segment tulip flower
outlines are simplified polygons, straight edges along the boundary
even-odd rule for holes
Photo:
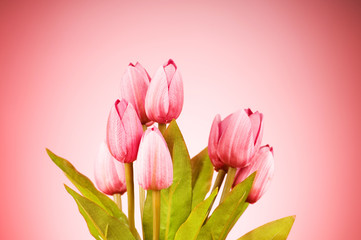
[[[145,110],[147,115],[150,120],[155,121],[159,123],[164,124],[171,122],[173,119],[177,119],[181,112],[183,105],[183,85],[182,78],[178,70],[176,65],[173,60],[170,60],[158,69],[155,75],[150,83],[146,97],[145,104]]]
[[[141,187],[147,190],[160,190],[168,187],[172,184],[173,178],[173,166],[171,156],[169,150],[165,141],[161,133],[156,127],[152,127],[145,131],[142,138],[139,148],[138,155],[138,182]]]
[[[142,124],[147,125],[151,125],[152,123],[147,116],[145,110],[145,99],[149,84],[151,80],[147,72],[140,63],[137,62],[135,65],[130,63],[127,69],[122,78],[120,90],[121,96],[126,100],[133,105],[139,117]]]
[[[124,163],[128,163],[133,162],[136,158],[138,150],[139,145],[143,131],[142,125],[136,112],[133,106],[124,99],[120,100],[117,100],[111,109],[108,120],[107,127],[107,143],[110,151],[113,156],[119,161]]]
[[[236,175],[233,185],[234,186],[238,184],[244,180],[250,175],[254,172],[257,171],[251,190],[248,196],[247,201],[252,204],[256,202],[260,199],[267,189],[273,176],[274,172],[274,165],[273,148],[267,145],[260,148],[253,158],[251,165],[243,168],[238,169]]]
[[[215,167],[218,168],[225,168],[220,162],[228,166],[235,168],[241,168],[250,164],[253,156],[258,149],[260,145],[263,133],[263,115],[258,112],[253,113],[249,108],[245,110],[240,110],[230,115],[220,122],[220,115],[215,116],[209,139],[209,148],[210,156]]]
[[[136,158],[140,142],[143,132],[143,128],[138,116],[133,106],[124,99],[121,100],[117,100],[111,109],[108,120],[107,127],[107,142],[110,153],[119,161],[125,163],[125,173],[127,190],[128,204],[128,213],[129,227],[134,236],[138,235],[135,228],[134,207],[134,193],[133,170],[133,162]]]
[[[172,159],[166,142],[163,137],[161,132],[155,127],[152,127],[144,132],[139,148],[138,155],[138,183],[143,189],[152,190],[153,222],[153,240],[158,240],[160,233],[160,210],[161,206],[160,195],[160,190],[169,187],[173,181],[173,168]]]
[[[262,138],[263,130],[263,115],[258,112],[253,113],[249,108],[245,110],[240,110],[227,116],[222,122],[219,115],[216,116],[213,122],[211,129],[208,148],[210,159],[216,170],[221,169],[220,181],[219,184],[222,184],[224,172],[228,170],[227,177],[220,201],[222,202],[231,188],[233,183],[237,168],[241,168],[250,164],[252,158],[259,147]]]
[[[94,172],[95,178],[95,182],[100,191],[108,195],[120,194],[124,194],[126,191],[125,175],[124,168],[124,164],[118,161],[111,155],[105,142],[103,142],[100,147],[98,157],[95,162],[95,167]]]

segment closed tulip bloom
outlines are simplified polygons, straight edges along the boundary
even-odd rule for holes
[[[105,142],[103,142],[100,147],[98,157],[95,162],[95,168],[94,172],[95,178],[95,182],[100,191],[108,195],[121,194],[121,195],[126,192],[125,174],[124,169],[124,164],[118,161],[111,155]]]
[[[249,166],[237,170],[236,177],[233,186],[234,186],[240,183],[244,180],[254,172],[257,171],[252,187],[247,200],[250,203],[255,203],[260,199],[267,189],[273,176],[274,172],[274,165],[273,148],[267,145],[262,147],[261,147],[255,155],[252,162]]]
[[[183,85],[182,78],[178,70],[176,65],[173,60],[170,60],[158,69],[149,86],[148,91],[146,97],[145,106],[146,114],[150,120],[155,121],[159,123],[169,123],[173,119],[177,119],[181,112],[183,105]]]
[[[216,151],[219,159],[226,165],[235,168],[241,168],[250,164],[252,158],[259,147],[261,142],[263,130],[263,115],[258,112],[253,113],[249,108],[245,110],[240,110],[230,115],[222,121],[215,121],[218,122],[218,136],[212,136],[214,139],[211,147],[216,148],[211,151]],[[210,154],[214,156],[214,153]]]
[[[130,63],[127,69],[122,78],[120,90],[121,96],[126,100],[133,105],[139,117],[142,124],[151,125],[152,122],[147,117],[145,110],[145,99],[149,84],[151,80],[147,72],[142,65],[137,62],[135,65]]]
[[[142,136],[143,130],[142,125],[136,112],[132,105],[124,99],[120,100],[117,100],[112,107],[108,118],[107,127],[107,142],[109,150],[113,157],[119,161],[124,163],[128,163],[132,162],[136,159],[140,141]]]
[[[138,173],[138,182],[141,187],[147,190],[160,190],[168,187],[172,184],[173,178],[173,166],[171,156],[169,150],[165,141],[160,131],[156,127],[152,127],[144,132],[139,148],[138,155],[137,159],[138,159],[137,165]]]

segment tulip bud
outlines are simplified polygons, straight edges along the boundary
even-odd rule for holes
[[[150,83],[146,97],[145,103],[145,107],[146,113],[149,119],[156,122],[161,123],[169,123],[173,119],[177,119],[181,112],[183,105],[183,85],[182,78],[173,60],[169,60],[169,61],[159,68],[154,77]]]
[[[257,171],[252,187],[247,199],[248,203],[255,203],[260,199],[267,189],[273,176],[274,172],[274,165],[273,148],[267,145],[260,148],[253,158],[251,165],[243,168],[238,169],[236,175],[235,180],[233,186],[234,186],[240,183],[244,180],[254,172]]]
[[[230,115],[222,121],[216,119],[213,124],[217,125],[218,124],[218,136],[213,133],[217,130],[211,130],[210,138],[212,139],[211,146],[212,155],[215,156],[216,151],[219,159],[226,165],[235,168],[241,168],[250,164],[253,156],[258,149],[261,142],[263,130],[263,115],[258,112],[252,113],[250,109],[245,110],[240,110]],[[217,143],[217,136],[219,141]],[[217,129],[215,125],[214,129]]]
[[[112,107],[108,118],[107,129],[107,142],[109,150],[113,157],[119,161],[124,163],[128,163],[133,162],[136,158],[139,145],[143,131],[142,125],[136,112],[132,105],[123,99],[121,100],[117,100]]]
[[[151,80],[147,72],[142,65],[137,62],[134,66],[131,62],[127,69],[122,78],[120,90],[121,96],[126,100],[133,105],[139,117],[142,124],[151,125],[152,122],[147,117],[145,110],[145,99],[149,84]]]
[[[125,175],[124,168],[124,164],[118,161],[111,155],[105,142],[103,142],[100,147],[98,157],[95,162],[95,167],[94,172],[95,178],[95,182],[100,191],[108,195],[121,194],[121,195],[126,192]]]
[[[155,126],[145,131],[142,138],[139,148],[138,155],[137,159],[138,159],[137,167],[138,171],[138,182],[141,187],[147,190],[160,190],[168,187],[172,184],[173,178],[173,166],[171,156],[167,144],[159,130]]]

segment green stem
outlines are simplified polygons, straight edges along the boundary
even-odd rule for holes
[[[206,219],[203,225],[205,224],[207,220],[213,205],[217,197],[219,191],[223,182],[224,178],[226,174],[226,172],[222,169],[221,168],[218,172],[216,179],[211,192],[213,192],[217,187],[218,189],[218,191],[211,204],[208,211]]]
[[[220,201],[220,205],[221,204],[226,196],[229,192],[231,188],[232,187],[236,172],[237,169],[232,167],[229,167],[226,180],[222,194]]]
[[[164,123],[158,123],[158,127],[160,131],[162,134],[163,136],[166,129],[166,124]]]
[[[153,209],[153,240],[159,240],[160,228],[160,191],[158,190],[154,190],[152,191]]]
[[[145,200],[145,191],[140,185],[139,188],[139,199],[140,207],[141,219],[143,219],[143,215]]]
[[[220,189],[223,182],[224,178],[226,174],[226,172],[222,169],[221,168],[218,172],[217,177],[214,184],[211,192],[213,192],[218,186],[218,190]]]
[[[145,201],[145,191],[140,185],[139,188],[139,201],[140,207],[141,217],[143,220],[143,212]],[[143,131],[145,132],[147,130],[147,126],[145,124],[141,125],[143,126]]]
[[[134,213],[134,192],[133,173],[133,164],[132,162],[130,163],[126,163],[124,164],[125,168],[125,173],[127,190],[128,204],[128,213],[129,227],[135,238],[137,236],[137,232],[135,228]]]
[[[142,224],[140,225],[142,225],[143,239],[145,239],[145,235],[143,225],[143,216],[145,201],[145,191],[139,184],[139,199],[140,211]],[[144,133],[147,129],[147,126],[144,124],[142,126],[143,128]]]
[[[114,201],[120,210],[122,210],[122,209],[121,194],[117,193],[113,195]]]

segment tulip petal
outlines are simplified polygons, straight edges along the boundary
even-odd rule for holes
[[[115,103],[115,108],[117,112],[119,117],[120,117],[121,120],[127,107],[128,103],[125,99],[120,100],[118,99]]]
[[[123,123],[126,135],[125,141],[124,143],[126,147],[127,145],[127,154],[125,159],[124,160],[125,163],[133,162],[136,159],[139,145],[143,131],[142,125],[135,110],[133,106],[129,103],[125,111],[122,119],[122,123]]]
[[[127,150],[125,144],[124,145],[125,139],[125,132],[123,124],[118,113],[117,109],[114,104],[112,107],[108,118],[107,127],[106,139],[109,150],[112,155],[113,156],[119,161],[124,161],[124,159],[127,153]],[[117,100],[116,104],[117,104],[119,100]],[[122,104],[119,105],[122,106]]]
[[[106,143],[102,143],[100,147],[98,157],[95,163],[95,167],[94,171],[95,179],[96,184],[101,191],[106,194],[111,195],[116,193],[123,194],[126,190],[124,167],[124,165],[119,162],[110,154]]]
[[[169,86],[177,69],[177,67],[173,60],[171,59],[169,59],[163,66],[164,72],[165,72],[168,85]]]
[[[248,116],[245,111],[241,110],[233,114],[232,114],[228,121],[228,126],[223,132],[219,142],[218,149],[218,155],[223,162],[227,165],[232,167],[239,168],[246,166],[250,163],[250,159],[254,156],[254,142],[252,134],[251,123]]]
[[[257,149],[260,147],[263,134],[263,114],[262,114],[257,111],[249,116],[251,122],[254,141],[255,149]]]
[[[120,92],[122,97],[132,104],[136,111],[143,124],[146,124],[149,120],[146,115],[145,110],[145,97],[149,86],[150,78],[148,74],[144,68],[137,62],[136,65],[130,64],[125,74],[123,75],[120,88]]]
[[[159,68],[151,82],[150,82],[145,101],[145,107],[146,113],[149,119],[162,123],[165,123],[166,116],[168,112],[169,106],[168,86],[165,71],[164,73],[163,67]]]
[[[222,169],[224,167],[224,163],[219,159],[217,152],[218,142],[221,135],[220,131],[220,127],[219,127],[221,122],[221,118],[219,114],[217,114],[213,121],[209,137],[208,146],[208,151],[210,159],[212,163],[216,170]]]
[[[220,134],[221,134],[226,131],[224,130],[229,126],[230,120],[232,116],[232,114],[229,115],[223,120],[222,121],[219,127],[220,127]]]
[[[173,76],[173,78],[170,84],[169,89],[169,108],[167,116],[167,122],[169,122],[174,119],[178,118],[182,110],[183,104],[183,94],[184,96],[183,89],[183,83],[182,78],[179,72],[180,71],[176,71]]]

